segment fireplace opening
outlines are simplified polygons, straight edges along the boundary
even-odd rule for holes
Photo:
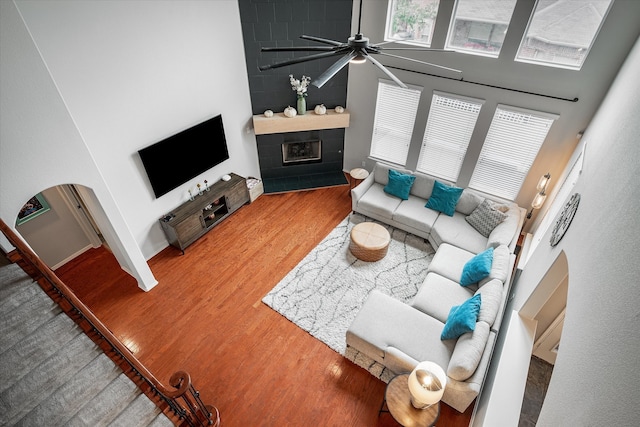
[[[282,144],[282,159],[283,165],[299,164],[304,163],[320,162],[322,157],[321,151],[321,140],[316,140],[312,141],[292,142],[286,142]]]

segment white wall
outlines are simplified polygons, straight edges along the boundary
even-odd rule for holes
[[[640,147],[638,136],[640,132],[640,83],[637,77],[640,73],[640,39],[634,47],[584,136],[586,143],[585,166],[573,192],[581,193],[581,200],[575,217],[567,233],[556,247],[549,246],[550,230],[529,260],[516,285],[516,294],[511,306],[520,311],[561,252],[565,253],[569,269],[567,308],[560,348],[551,381],[538,422],[538,426],[579,425],[640,425],[640,414],[635,407],[640,399],[638,360],[640,345],[639,316],[640,296],[636,287],[640,273],[640,266],[636,261],[639,236],[637,213],[640,209]],[[493,403],[500,407],[521,403],[504,399]],[[508,363],[506,351],[496,356],[499,364]],[[490,397],[499,399],[499,391],[495,391]]]
[[[143,257],[95,163],[74,123],[13,2],[2,1],[0,7],[0,109],[0,217],[12,228],[18,212],[25,202],[40,191],[53,186],[66,183],[79,183],[91,188],[109,218],[107,226],[118,232],[106,237],[121,265],[135,277],[141,289],[149,289],[157,283]],[[4,237],[0,242],[6,251],[12,249]]]
[[[516,200],[521,206],[528,206],[535,193],[535,186],[540,176],[548,172],[553,176],[552,187],[557,180],[578,141],[575,135],[586,128],[629,50],[640,32],[637,22],[640,11],[640,1],[615,1],[596,42],[582,69],[578,71],[514,62],[513,60],[535,1],[518,1],[499,59],[459,53],[432,53],[390,52],[462,70],[465,80],[572,99],[578,97],[579,101],[574,103],[408,72],[389,69],[405,83],[424,87],[416,121],[407,165],[409,169],[415,169],[427,119],[432,93],[436,90],[473,97],[485,100],[457,184],[467,186],[497,105],[504,104],[559,114],[560,118],[554,124]],[[347,108],[351,111],[351,125],[346,131],[345,154],[345,169],[361,166],[361,162],[369,155],[378,79],[385,76],[372,65],[368,63],[359,65],[350,65]],[[366,1],[363,6],[362,31],[373,42],[383,41],[387,6],[387,1]],[[382,63],[452,78],[456,75],[411,62],[377,56]],[[443,47],[448,21],[437,19],[432,47]],[[446,17],[453,7],[453,1],[441,1],[438,16]],[[354,16],[357,17],[358,2],[354,2]],[[374,163],[369,160],[367,166],[370,171]]]
[[[85,178],[94,174],[101,179],[123,220],[123,227],[134,236],[136,245],[146,260],[167,246],[157,219],[187,199],[187,189],[206,179],[211,182],[232,171],[245,176],[259,176],[255,137],[246,129],[252,117],[238,9],[236,0],[163,2],[135,1],[16,1],[24,25],[17,16],[5,18],[18,32],[28,30],[34,41],[22,40],[33,53],[41,79],[58,92],[56,100],[28,99],[2,100],[8,112],[18,103],[29,109],[36,103],[42,130],[41,135],[29,135],[36,147],[22,151],[21,134],[3,140],[8,156],[3,153],[2,162],[9,157],[26,165],[33,151],[40,151],[51,165],[38,181],[28,186],[11,177],[2,180],[3,218],[9,224],[20,206],[15,201],[5,207],[5,191],[15,191],[21,203],[42,189],[64,182],[80,183],[96,190]],[[137,154],[138,150],[198,122],[217,114],[222,114],[230,153],[230,159],[159,199],[155,199]],[[1,76],[8,87],[14,78],[30,83],[33,72],[22,73],[17,66],[6,63],[12,77]],[[17,125],[2,122],[3,132],[17,132],[16,127],[23,127],[23,133],[33,134],[24,117],[16,117]],[[47,135],[61,125],[53,116],[54,108],[64,117],[66,136],[54,139]],[[82,179],[62,178],[68,171],[78,171]],[[13,3],[3,2],[6,10],[15,15]],[[69,139],[68,134],[74,134],[75,143]],[[106,211],[110,221],[113,213]],[[24,56],[18,50],[15,56]]]

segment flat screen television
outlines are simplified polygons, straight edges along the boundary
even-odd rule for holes
[[[138,151],[156,198],[158,198],[204,172],[221,163],[229,158],[224,129],[221,115],[218,115]]]

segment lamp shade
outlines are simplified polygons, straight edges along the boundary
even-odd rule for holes
[[[440,401],[443,395],[447,380],[446,374],[440,366],[433,362],[427,361],[418,364],[409,376],[408,385],[411,396],[411,401],[413,406],[418,409],[424,409]]]
[[[536,187],[538,192],[543,192],[545,191],[551,177],[550,173],[547,173],[540,178]]]
[[[536,195],[532,201],[531,206],[534,209],[538,209],[543,205],[545,200],[546,200],[547,195],[543,192],[541,192],[537,194]]]

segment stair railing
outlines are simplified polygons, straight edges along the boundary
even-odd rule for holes
[[[21,266],[25,269],[78,325],[127,373],[132,375],[135,382],[142,391],[159,405],[160,409],[175,422],[182,426],[198,427],[203,426],[220,426],[220,418],[218,409],[211,405],[204,405],[199,393],[193,385],[189,374],[183,371],[178,371],[170,377],[169,383],[172,388],[167,387],[161,383],[95,315],[85,304],[81,302],[69,287],[63,283],[47,265],[0,219],[0,229],[19,254]]]

